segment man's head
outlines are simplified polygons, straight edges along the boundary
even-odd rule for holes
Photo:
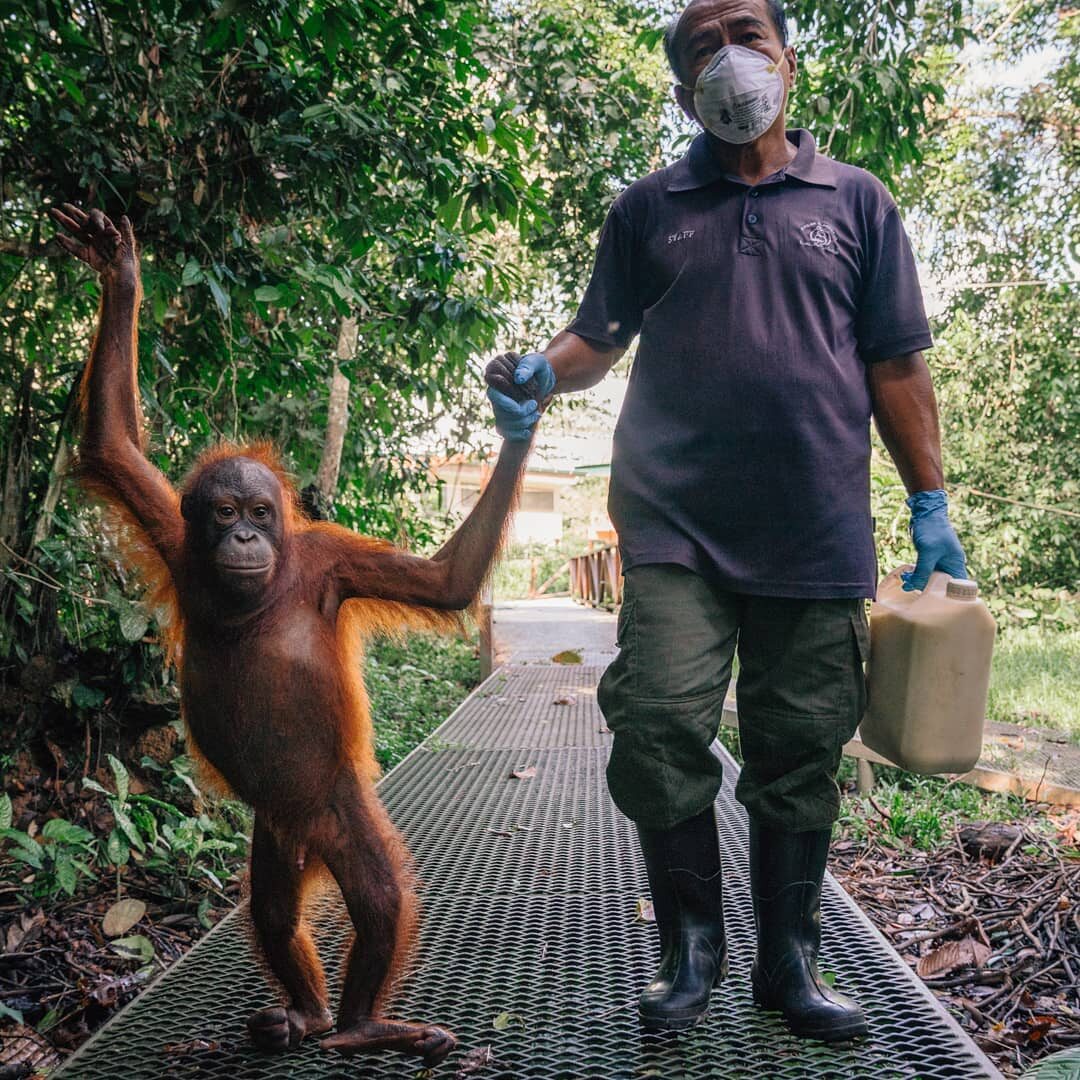
[[[704,125],[694,105],[694,89],[697,79],[716,53],[725,46],[736,45],[759,52],[780,65],[786,89],[790,90],[795,78],[796,62],[794,51],[788,44],[787,22],[782,0],[693,0],[668,25],[664,39],[665,52],[676,81],[675,94],[680,105],[689,117]],[[784,125],[783,107],[775,123]]]
[[[227,591],[251,596],[262,593],[271,583],[281,554],[287,528],[281,484],[274,471],[261,462],[242,456],[228,456],[212,462],[196,472],[184,491],[181,507],[187,528],[188,548],[199,561],[199,570],[205,572]]]

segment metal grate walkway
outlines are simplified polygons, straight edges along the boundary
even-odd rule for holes
[[[606,793],[604,770],[610,740],[595,702],[599,667],[506,666],[493,674],[434,735],[382,781],[382,796],[413,850],[422,884],[423,919],[418,964],[392,1004],[391,1015],[445,1023],[457,1034],[461,1046],[436,1075],[491,1080],[635,1080],[644,1076],[673,1080],[872,1080],[999,1077],[998,1073],[831,878],[824,893],[823,969],[836,972],[836,986],[857,995],[870,1016],[872,1036],[861,1045],[837,1049],[792,1038],[780,1021],[752,1006],[748,975],[753,949],[753,925],[748,893],[745,814],[732,796],[736,767],[729,757],[718,809],[726,879],[732,974],[718,992],[706,1023],[682,1036],[643,1036],[636,1021],[635,994],[652,975],[658,952],[654,928],[636,921],[636,902],[648,892],[630,824],[615,810]],[[69,1060],[61,1074],[69,1080],[200,1078],[400,1078],[418,1076],[414,1060],[386,1054],[349,1059],[321,1051],[315,1041],[281,1058],[258,1055],[244,1041],[244,1021],[250,1010],[273,1000],[248,950],[244,908],[230,916]],[[318,908],[320,942],[330,959],[345,930],[337,903],[326,899]],[[492,1060],[476,1072],[460,1070],[466,1053],[490,1046]],[[535,766],[534,779],[512,779],[513,770]]]

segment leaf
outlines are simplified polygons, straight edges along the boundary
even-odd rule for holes
[[[958,941],[951,941],[943,944],[920,958],[916,969],[919,976],[925,979],[945,976],[962,967],[981,967],[991,955],[992,949],[972,937],[968,936]]]
[[[647,898],[638,898],[635,907],[635,916],[637,921],[648,923],[655,923],[656,919],[654,906],[651,900]]]
[[[83,777],[82,782],[83,788],[94,791],[107,796],[112,796],[112,792],[109,792],[103,785],[89,777]]]
[[[108,754],[107,757],[114,775],[117,791],[117,796],[121,804],[126,803],[129,790],[129,775],[127,770],[121,761],[112,754]]]
[[[13,806],[9,795],[5,792],[0,795],[0,829],[8,829],[12,827],[13,813]]]
[[[140,852],[145,852],[145,842],[128,816],[120,806],[114,806],[113,811],[117,825],[135,848]]]
[[[72,703],[79,708],[98,708],[104,704],[105,698],[104,692],[97,688],[87,686],[81,683],[77,683],[72,690]]]
[[[537,770],[536,766],[530,766],[525,768],[514,770],[511,774],[511,778],[515,778],[521,780],[526,780],[534,778],[537,774]]]
[[[552,662],[559,664],[570,665],[581,664],[583,661],[580,651],[573,649],[567,649],[560,652],[551,657]]]
[[[281,298],[281,290],[276,286],[268,285],[264,285],[257,288],[254,295],[257,301],[269,303],[277,303]]]
[[[204,276],[203,271],[198,261],[193,258],[188,260],[183,269],[181,279],[182,286],[191,286],[200,283],[204,280]]]
[[[204,895],[198,906],[197,913],[197,917],[200,924],[207,930],[212,929],[213,923],[210,917],[210,913],[212,908],[210,896]]]
[[[227,320],[230,314],[230,297],[214,274],[208,271],[205,274],[205,279],[209,287],[214,300],[223,318]]]
[[[312,119],[320,117],[332,111],[332,107],[329,104],[322,103],[306,107],[300,114],[302,119]]]
[[[61,844],[78,845],[93,841],[93,834],[85,829],[65,820],[57,818],[48,820],[42,828],[41,835],[45,838]]]
[[[1028,1071],[1023,1074],[1022,1080],[1075,1080],[1080,1073],[1080,1047],[1075,1047],[1052,1054],[1040,1061]]]
[[[106,846],[106,853],[109,860],[114,866],[125,866],[130,860],[130,846],[128,841],[121,829],[115,827],[110,833]]]
[[[496,1015],[492,1021],[492,1027],[499,1032],[505,1030],[513,1024],[523,1027],[526,1027],[523,1018],[518,1014],[505,1011]]]
[[[57,860],[55,866],[55,874],[57,882],[69,897],[75,894],[77,883],[77,870],[73,862],[66,856]]]
[[[146,904],[140,900],[129,898],[125,898],[113,904],[105,913],[102,924],[103,931],[107,937],[118,937],[124,934],[134,926],[146,913]]]
[[[495,1060],[490,1044],[482,1047],[476,1047],[466,1053],[459,1059],[456,1077],[462,1077],[482,1071]]]
[[[119,617],[120,633],[127,642],[136,642],[141,640],[145,635],[149,626],[149,619],[140,605],[133,604],[121,610]]]
[[[14,1020],[20,1024],[24,1023],[23,1014],[18,1010],[12,1008],[0,1001],[0,1018],[9,1018]]]
[[[145,964],[151,962],[155,956],[154,946],[150,940],[143,935],[134,935],[127,937],[120,938],[112,942],[110,946],[117,954],[127,959],[138,960]]]

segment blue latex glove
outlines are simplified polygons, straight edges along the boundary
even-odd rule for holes
[[[556,376],[545,355],[536,351],[525,355],[518,364],[514,373],[514,382],[519,385],[525,385],[532,377],[536,379],[538,397],[544,402],[552,393],[556,384]]]
[[[493,406],[497,431],[509,441],[525,441],[529,439],[542,411],[541,407],[553,391],[556,377],[545,356],[540,353],[531,353],[520,359],[514,353],[507,353],[491,362],[485,371],[485,378],[489,385],[487,395]]]
[[[943,489],[915,493],[905,500],[911,511],[910,531],[917,553],[916,569],[901,574],[904,592],[925,589],[932,571],[941,571],[955,578],[967,578],[967,572],[964,552],[947,515],[947,496]]]
[[[502,437],[510,441],[526,441],[531,437],[533,428],[541,416],[536,400],[530,398],[522,402],[516,401],[490,386],[487,391],[487,396],[493,407],[496,429]]]

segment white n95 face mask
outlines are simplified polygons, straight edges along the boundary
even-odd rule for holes
[[[785,84],[780,65],[761,52],[736,45],[728,45],[719,50],[700,74],[693,89],[696,110],[705,128],[718,138],[732,144],[744,144],[755,140],[769,128],[779,114],[784,100]]]

